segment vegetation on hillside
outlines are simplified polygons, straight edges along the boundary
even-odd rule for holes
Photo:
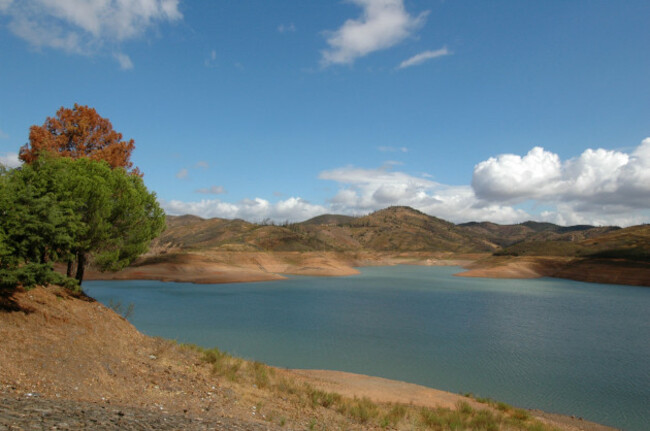
[[[182,345],[183,348],[200,353],[200,360],[211,365],[214,374],[227,379],[232,382],[252,386],[258,390],[272,393],[274,397],[288,400],[291,404],[300,408],[304,415],[314,414],[308,429],[320,429],[326,425],[336,426],[332,423],[323,423],[319,421],[319,410],[328,410],[335,414],[328,419],[346,421],[336,425],[345,429],[352,423],[366,428],[439,430],[444,429],[552,431],[553,427],[543,424],[531,416],[528,411],[486,398],[476,398],[471,394],[465,394],[466,400],[460,400],[454,408],[435,408],[397,403],[378,403],[366,397],[346,397],[336,392],[324,391],[306,382],[298,381],[262,363],[234,357],[216,348],[207,349],[194,345]],[[285,418],[282,412],[264,409],[263,403],[258,403],[255,409],[256,413],[262,416],[268,421],[284,425]],[[470,401],[475,401],[484,405],[479,407]]]
[[[359,251],[364,250],[394,252],[446,251],[459,252],[486,252],[494,250],[497,246],[481,238],[477,238],[453,224],[407,207],[390,207],[362,217],[352,217],[327,215],[300,223],[287,223],[280,225],[250,223],[242,220],[211,219],[207,220],[191,216],[167,217],[168,228],[156,241],[156,245],[185,250],[290,251]]]
[[[650,225],[642,225],[619,229],[614,229],[600,235],[590,236],[575,242],[557,241],[533,241],[521,242],[511,246],[495,252],[496,255],[511,256],[560,256],[586,258],[622,259],[635,261],[650,262]]]

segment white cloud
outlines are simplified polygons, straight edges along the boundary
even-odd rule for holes
[[[11,168],[15,168],[20,166],[22,162],[19,160],[18,155],[17,153],[13,153],[9,152],[11,153],[5,153],[5,155],[0,155],[0,164],[5,166],[6,167]]]
[[[296,30],[295,24],[291,23],[287,25],[282,24],[278,26],[277,30],[281,33],[291,32],[295,32]]]
[[[199,169],[197,168],[208,169],[209,167],[209,163],[206,161],[202,160],[200,161],[199,161],[195,164],[195,168]]]
[[[183,168],[179,170],[176,175],[176,178],[180,179],[184,179],[188,177],[189,172],[188,169],[184,168]]]
[[[337,182],[338,189],[324,205],[312,204],[298,197],[294,197],[274,203],[258,198],[229,203],[218,200],[203,200],[196,202],[165,201],[163,207],[171,214],[195,214],[205,217],[241,218],[252,221],[269,219],[277,221],[300,221],[324,213],[359,215],[394,205],[407,205],[434,216],[457,223],[469,221],[490,221],[503,224],[517,223],[533,219],[567,225],[582,224],[627,226],[650,222],[650,137],[629,153],[602,149],[588,149],[575,158],[563,162],[558,155],[537,146],[523,156],[508,154],[493,157],[476,165],[472,185],[446,185],[431,180],[428,174],[412,175],[408,173],[394,170],[395,164],[387,163],[378,168],[371,169],[349,166],[320,172],[319,179]]]
[[[10,5],[11,5],[13,0],[0,0],[0,12],[3,12],[8,9]]]
[[[533,148],[525,157],[508,154],[489,159],[476,165],[472,182],[473,187],[478,197],[484,200],[502,202],[520,202],[531,199],[579,204],[583,207],[609,205],[621,205],[625,207],[650,208],[650,138],[646,138],[631,154],[605,149],[587,149],[579,157],[562,162],[558,155],[538,147]]]
[[[556,182],[561,176],[561,163],[557,155],[549,152],[540,147],[535,147],[524,157],[512,154],[506,154],[491,158],[476,165],[473,176],[472,185],[478,197],[490,201],[521,201],[538,197],[555,192]]]
[[[401,152],[405,153],[408,152],[408,148],[403,146],[401,147],[383,146],[379,146],[378,149],[381,152]]]
[[[5,139],[9,138],[9,135],[5,133],[5,132],[0,129],[0,139]]]
[[[204,65],[209,68],[212,68],[217,67],[217,54],[216,50],[211,50],[211,51],[204,61]]]
[[[327,42],[330,48],[322,52],[322,65],[327,66],[333,64],[351,64],[357,59],[375,51],[389,48],[404,40],[423,24],[428,12],[421,13],[418,17],[411,16],[404,8],[403,0],[349,0],[363,9],[362,16],[358,19],[348,19],[337,31],[327,32]]]
[[[648,222],[650,209],[650,138],[646,138],[631,154],[605,149],[587,149],[578,157],[562,162],[557,154],[536,147],[523,157],[511,154],[501,155],[480,163],[475,167],[472,185],[478,198],[485,202],[512,204],[529,200],[556,206],[556,211],[546,211],[542,213],[544,219],[561,223],[615,224],[624,225]]]
[[[121,70],[129,70],[133,68],[133,64],[132,61],[128,55],[121,53],[115,53],[114,56],[120,65]]]
[[[409,67],[419,65],[423,63],[428,60],[447,55],[451,54],[446,47],[437,50],[431,51],[425,51],[414,56],[404,61],[397,67],[401,69]]]
[[[218,186],[214,185],[208,188],[202,188],[195,190],[195,192],[205,194],[217,194],[215,195],[221,194],[225,194],[226,192],[225,188],[222,186]]]
[[[94,53],[106,44],[116,44],[139,37],[152,27],[161,22],[171,22],[182,19],[182,15],[178,8],[178,0],[28,0],[14,1],[0,0],[0,13],[10,16],[9,29],[17,36],[24,39],[36,48],[46,47],[63,50],[70,53],[85,54]],[[117,59],[124,69],[123,59],[116,55]]]
[[[526,212],[497,204],[478,202],[470,186],[448,186],[423,178],[415,177],[402,172],[390,171],[385,168],[373,169],[365,169],[353,167],[346,167],[320,173],[319,178],[338,182],[342,187],[330,201],[332,211],[347,214],[357,214],[373,211],[392,205],[407,205],[432,215],[455,222],[461,222],[473,220],[489,220],[501,223],[511,223],[525,220],[530,217]]]
[[[250,199],[245,199],[236,203],[229,203],[218,200],[203,200],[196,202],[184,202],[175,200],[169,201],[161,201],[161,205],[167,214],[173,215],[194,214],[206,218],[216,217],[233,219],[238,218],[256,222],[270,219],[276,222],[288,221],[292,222],[305,220],[324,213],[328,210],[324,207],[312,204],[300,198],[292,197],[273,204],[266,200],[260,198]]]

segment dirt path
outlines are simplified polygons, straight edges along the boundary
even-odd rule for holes
[[[33,395],[29,397],[10,397],[0,395],[0,431],[19,430],[87,430],[133,431],[138,430],[191,430],[257,431],[278,430],[282,428],[268,424],[263,424],[229,418],[217,418],[165,413],[155,410],[115,405],[63,400],[44,399]]]

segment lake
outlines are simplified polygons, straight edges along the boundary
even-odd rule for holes
[[[627,430],[647,430],[650,423],[650,288],[599,284],[547,278],[528,280],[485,279],[453,277],[460,267],[399,266],[362,268],[360,275],[347,277],[292,277],[286,280],[259,283],[204,285],[150,281],[85,281],[84,291],[107,305],[111,301],[135,305],[130,321],[143,333],[221,349],[243,357],[282,367],[339,370],[396,379],[458,393],[470,392],[518,406],[577,416]]]

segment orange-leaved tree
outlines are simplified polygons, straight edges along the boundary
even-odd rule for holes
[[[130,170],[133,164],[130,160],[131,153],[134,148],[134,143],[133,139],[126,141],[122,140],[122,134],[115,131],[110,121],[100,116],[95,109],[84,105],[75,104],[72,109],[61,107],[56,113],[56,117],[48,117],[42,126],[35,125],[30,127],[29,143],[20,148],[19,158],[26,163],[30,164],[39,157],[40,153],[46,152],[72,158],[89,158],[95,160],[105,160],[112,168],[121,167]],[[137,168],[131,172],[139,174]]]

